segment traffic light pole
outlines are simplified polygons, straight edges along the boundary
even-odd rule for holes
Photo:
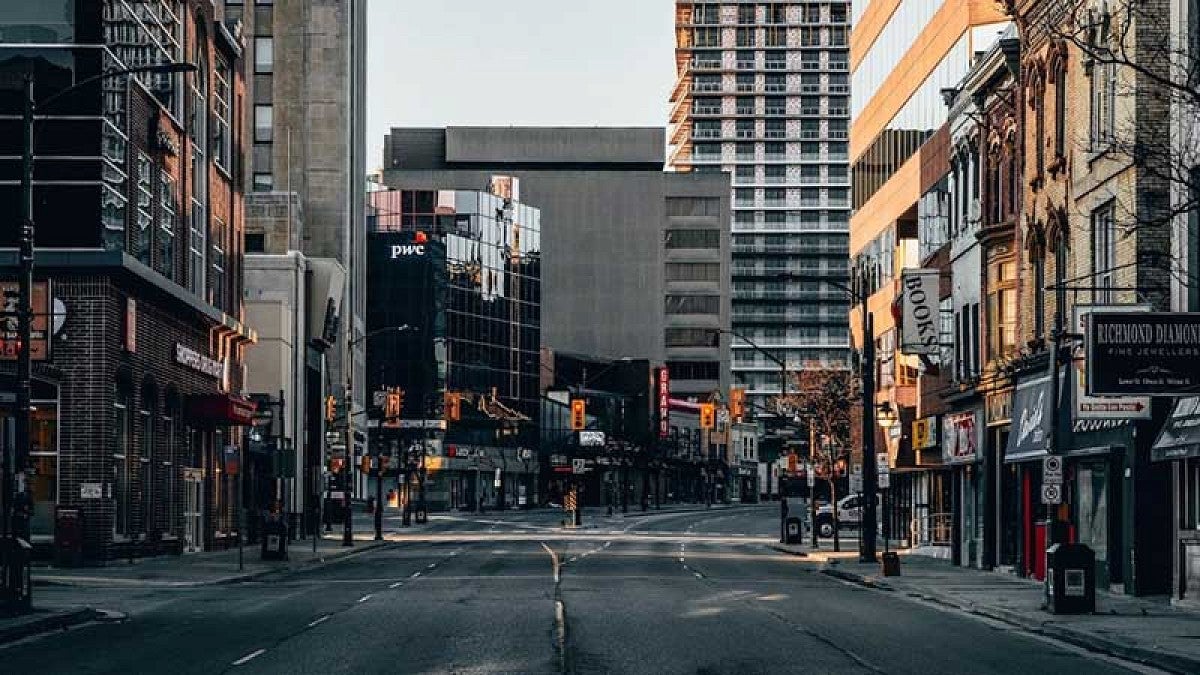
[[[346,365],[347,372],[346,387],[344,392],[345,410],[344,414],[346,427],[345,434],[345,450],[347,458],[347,462],[343,464],[343,469],[346,473],[346,479],[343,486],[345,507],[342,547],[353,547],[353,506],[351,496],[352,484],[350,462],[353,456],[353,441],[352,406],[353,398],[352,381],[353,364]],[[348,349],[347,361],[351,360],[353,352]]]

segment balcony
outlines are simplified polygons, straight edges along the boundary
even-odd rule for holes
[[[768,116],[786,116],[786,106],[766,106],[764,109],[764,114]]]
[[[782,129],[767,129],[764,133],[765,138],[772,139],[782,139],[786,137],[786,130]]]
[[[722,68],[722,61],[719,59],[703,59],[695,58],[692,62],[693,69],[698,70],[718,70]]]
[[[692,112],[695,115],[721,115],[721,105],[693,105]]]
[[[720,82],[695,82],[693,85],[693,91],[697,93],[718,93],[722,91],[722,86]]]
[[[752,116],[756,114],[755,108],[752,106],[737,106],[735,109],[735,114],[743,116]]]
[[[736,61],[736,68],[739,70],[756,70],[756,62],[753,60],[740,60],[740,59]]]
[[[721,129],[693,129],[692,138],[695,139],[719,139],[721,136]]]
[[[764,63],[764,70],[787,70],[787,64],[786,60],[778,59],[767,59]]]

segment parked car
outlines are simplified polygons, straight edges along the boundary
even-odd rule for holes
[[[860,495],[854,494],[838,499],[838,524],[842,526],[848,526],[858,527],[862,519],[862,501]],[[816,518],[818,535],[825,538],[832,538],[834,531],[834,521],[832,505],[819,503]],[[877,510],[880,501],[877,495]]]

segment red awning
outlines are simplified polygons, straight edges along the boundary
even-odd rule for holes
[[[238,396],[226,394],[206,394],[190,396],[187,401],[187,414],[194,421],[219,426],[225,425],[238,426],[250,426],[253,422],[253,417],[257,405],[251,400]]]

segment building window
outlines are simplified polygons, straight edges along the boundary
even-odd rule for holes
[[[169,279],[175,279],[175,233],[177,213],[177,201],[175,193],[175,180],[164,170],[159,173],[160,206],[159,213],[157,270],[164,276]]]
[[[178,483],[180,479],[180,474],[176,467],[175,461],[177,456],[177,438],[176,417],[173,410],[167,409],[162,421],[165,444],[165,455],[161,462],[161,469],[164,476],[163,484],[164,490],[163,496],[167,509],[167,517],[164,532],[177,537],[179,533],[180,515],[180,498],[178,492]]]
[[[1108,51],[1108,35],[1102,35],[1096,49],[1098,56],[1091,73],[1090,90],[1092,106],[1091,117],[1091,138],[1093,150],[1098,150],[1115,139],[1115,107],[1118,71],[1114,56]]]
[[[667,366],[672,380],[718,380],[720,367],[719,362],[713,361],[668,361]]]
[[[130,441],[130,417],[128,392],[118,390],[114,405],[114,425],[112,453],[113,459],[113,469],[112,496],[115,506],[113,532],[116,537],[129,537],[131,524],[129,445]]]
[[[258,192],[268,192],[273,190],[273,175],[269,173],[253,173],[253,191]]]
[[[38,537],[51,537],[54,533],[54,510],[58,503],[58,442],[57,429],[58,423],[57,402],[53,400],[40,400],[35,402],[31,420],[31,437],[30,460],[35,468],[34,474],[30,477],[29,486],[33,504],[30,526],[31,535]]]
[[[1045,147],[1046,143],[1045,134],[1045,83],[1043,78],[1041,88],[1035,91],[1034,99],[1035,115],[1035,144],[1036,170],[1035,177],[1040,178],[1044,172],[1045,162]]]
[[[142,264],[150,265],[153,247],[153,193],[155,174],[153,161],[149,155],[139,151],[137,159],[137,197],[136,208],[137,224],[133,236],[133,254]]]
[[[669,282],[715,282],[720,280],[720,263],[667,263],[665,279]]]
[[[154,517],[155,497],[156,459],[154,425],[155,417],[152,411],[152,401],[144,401],[143,409],[139,410],[139,419],[141,427],[141,434],[139,446],[138,471],[141,490],[141,525],[139,529],[142,534],[156,530],[156,525]]]
[[[273,72],[273,37],[256,37],[254,41],[255,74],[268,74]]]
[[[669,348],[674,347],[720,347],[720,333],[719,329],[701,328],[666,328],[665,333],[665,346]]]
[[[259,104],[254,106],[254,140],[257,142],[271,142],[273,139],[273,106],[268,104]]]
[[[1016,263],[1010,260],[992,264],[989,269],[988,297],[989,359],[993,361],[1011,356],[1015,352],[1017,324],[1016,283]]]
[[[246,254],[255,253],[264,253],[266,248],[265,243],[265,233],[248,233],[244,234],[245,248]]]
[[[1110,201],[1093,212],[1091,217],[1092,231],[1092,262],[1093,284],[1097,289],[1094,293],[1094,301],[1099,304],[1113,303],[1113,293],[1112,289],[1115,285],[1115,273],[1116,261],[1115,202]]]
[[[1054,72],[1055,100],[1055,156],[1061,158],[1065,158],[1066,150],[1066,104],[1067,100],[1066,91],[1066,67],[1065,62],[1061,61],[1056,65]]]
[[[1031,249],[1030,259],[1033,275],[1033,285],[1032,294],[1033,304],[1034,338],[1039,340],[1043,339],[1045,332],[1045,279],[1046,253],[1044,244],[1038,241]]]
[[[670,217],[709,216],[720,216],[720,199],[715,197],[667,197],[666,202],[666,215]]]
[[[213,218],[213,231],[211,239],[212,245],[210,261],[211,265],[211,303],[215,308],[226,309],[228,305],[226,297],[226,254],[227,228],[225,223],[220,218]]]
[[[667,314],[677,315],[682,314],[701,314],[714,315],[719,314],[720,306],[720,297],[716,295],[666,295],[665,300],[665,310]]]
[[[230,86],[231,74],[229,67],[223,58],[218,58],[215,71],[213,109],[213,161],[225,169],[229,169],[232,150],[232,141],[230,131],[230,120],[232,95]]]
[[[665,231],[665,245],[667,249],[716,249],[720,247],[720,230],[714,229],[670,229]]]

